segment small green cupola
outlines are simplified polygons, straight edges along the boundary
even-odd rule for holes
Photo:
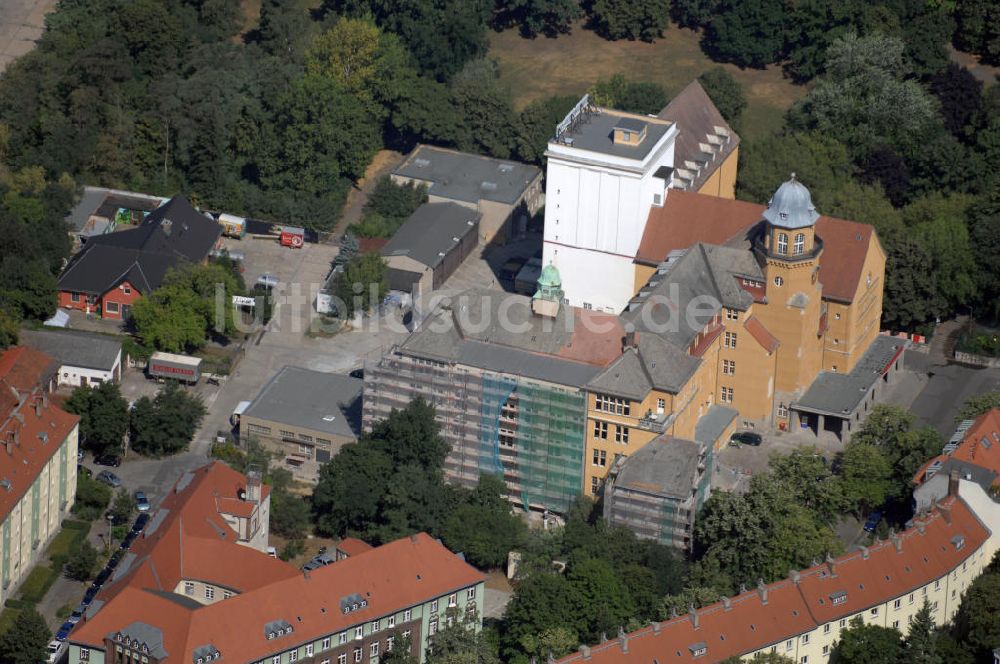
[[[537,283],[538,287],[532,298],[532,310],[537,315],[555,317],[564,298],[564,292],[561,287],[561,278],[558,270],[551,262],[542,269]]]

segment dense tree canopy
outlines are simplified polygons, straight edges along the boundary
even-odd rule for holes
[[[119,385],[108,380],[95,387],[78,387],[65,402],[65,409],[80,416],[80,427],[81,447],[90,451],[96,455],[107,453],[120,453],[129,427],[129,405],[122,395]]]
[[[165,384],[163,388],[151,399],[145,396],[141,397],[135,402],[131,415],[131,448],[144,456],[159,457],[175,454],[186,449],[201,423],[206,411],[205,405],[197,395],[188,392],[174,381]]]

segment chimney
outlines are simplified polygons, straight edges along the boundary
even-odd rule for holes
[[[951,510],[950,505],[941,504],[938,509],[945,523],[950,525],[952,523]]]
[[[12,440],[8,440],[5,444],[6,450],[9,456],[13,454],[13,442]]]
[[[19,429],[13,427],[10,433],[10,437],[11,441],[14,445],[19,446],[20,444],[20,435]]]
[[[34,410],[36,418],[41,418],[42,410],[42,404],[40,399],[37,399],[34,404]]]
[[[923,520],[919,520],[918,522],[917,520],[917,529],[920,535],[924,535],[926,531],[926,525],[924,521]]]
[[[618,635],[618,639],[623,653],[628,653],[628,643],[629,639],[627,635],[626,635],[622,626],[619,626]]]
[[[761,603],[764,605],[768,605],[768,590],[762,579],[758,579],[757,589],[761,599]]]
[[[863,559],[867,560],[869,558],[870,552],[868,547],[866,546],[861,546],[860,549],[861,550]]]
[[[622,352],[630,348],[634,349],[637,348],[638,338],[638,333],[632,330],[630,330],[625,332],[625,334],[622,340]]]
[[[581,654],[583,659],[586,660],[590,659],[591,655],[591,651],[590,646],[582,645],[579,650]]]
[[[607,632],[602,632],[601,635],[600,639],[600,643],[606,643],[608,640],[606,633]]]
[[[691,622],[694,629],[699,629],[699,617],[694,605],[692,603],[689,607],[689,617]]]
[[[652,629],[654,634],[658,635],[659,634],[661,630],[661,626],[660,622],[654,621],[651,624]]]
[[[43,409],[48,409],[49,405],[49,399],[48,394],[47,392],[43,392],[41,399]]]
[[[826,555],[825,561],[829,571],[829,574],[832,578],[837,576],[836,568],[837,562],[829,552]]]
[[[800,581],[800,571],[792,569],[789,573],[789,577],[794,584],[798,585]]]
[[[890,538],[898,554],[902,552],[902,539],[900,535],[893,530],[895,529],[890,529]]]
[[[952,470],[949,475],[948,492],[948,496],[955,497],[959,496],[959,482],[960,476],[958,470]]]
[[[730,611],[732,608],[731,599],[727,596],[723,596],[721,599],[725,611]]]

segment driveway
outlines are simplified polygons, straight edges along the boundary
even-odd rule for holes
[[[36,41],[43,35],[45,15],[55,8],[58,0],[3,0],[0,4],[0,74],[15,59],[25,54],[34,48]]]
[[[937,430],[944,438],[949,438],[955,430],[957,415],[961,407],[970,397],[990,391],[1000,391],[1000,369],[967,366],[950,361],[935,361],[931,356],[920,368],[926,372],[927,384],[913,402],[911,408],[921,424],[928,425]],[[911,361],[908,355],[907,362]]]

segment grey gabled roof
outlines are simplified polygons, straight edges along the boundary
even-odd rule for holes
[[[652,388],[676,395],[701,363],[700,359],[689,355],[651,333],[638,333],[636,347],[627,349],[603,371],[587,384],[588,389],[595,391],[637,400],[645,397]]]
[[[711,446],[716,442],[729,426],[738,416],[738,410],[717,404],[713,404],[708,410],[698,421],[695,430],[695,441]]]
[[[149,656],[159,659],[167,658],[168,654],[163,647],[163,634],[160,629],[143,622],[137,621],[130,624],[119,631],[122,635],[136,641],[141,645],[145,645],[149,651]],[[107,635],[108,640],[114,642],[118,633],[113,632]]]
[[[467,234],[476,232],[481,215],[475,210],[455,203],[424,203],[401,226],[381,251],[382,257],[406,256],[430,268],[435,268],[443,261],[446,254],[458,245]]]
[[[360,434],[361,397],[363,380],[345,375],[316,371],[293,366],[285,366],[265,385],[245,412],[243,416],[310,429],[342,437],[355,438]]]
[[[693,441],[662,435],[652,440],[646,445],[625,459],[614,483],[615,491],[619,488],[683,500],[691,496],[699,472],[698,464],[704,445]]]
[[[23,330],[20,335],[21,343],[34,348],[54,357],[64,365],[106,371],[111,371],[120,360],[121,354],[121,342],[108,336],[86,332],[43,330]]]
[[[525,191],[542,173],[537,167],[517,162],[498,159],[419,144],[393,173],[398,176],[420,180],[430,183],[428,193],[432,196],[469,203],[478,203],[481,199],[510,204],[515,203]]]
[[[880,379],[883,371],[901,349],[905,348],[907,342],[898,338],[878,335],[850,373],[844,374],[824,371],[819,374],[804,395],[792,404],[793,409],[831,415],[842,418],[847,418],[853,414],[876,381]]]

